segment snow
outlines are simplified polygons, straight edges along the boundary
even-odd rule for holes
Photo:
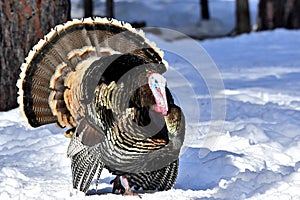
[[[249,199],[253,200],[266,199],[300,199],[300,135],[299,131],[300,127],[300,31],[279,30],[247,34],[236,37],[198,41],[192,40],[175,31],[161,29],[163,34],[159,35],[148,33],[146,37],[156,42],[158,47],[164,50],[170,66],[169,70],[165,75],[176,101],[184,110],[187,120],[187,134],[180,158],[179,176],[173,189],[169,191],[149,193],[145,192],[141,193],[143,199],[181,199]],[[137,199],[111,194],[112,187],[109,183],[113,176],[104,169],[97,191],[95,181],[91,186],[90,195],[86,196],[72,188],[70,160],[66,155],[69,140],[63,136],[63,130],[57,128],[53,124],[34,129],[27,126],[17,109],[6,112],[0,112],[0,199]],[[227,2],[230,6],[234,1],[211,1],[215,8]],[[171,34],[183,38],[165,41],[164,37]],[[153,7],[157,10],[165,4],[158,4]],[[251,8],[254,8],[257,1],[251,1]],[[150,3],[144,3],[143,7],[151,7]],[[192,8],[183,7],[183,12]],[[136,0],[128,2],[137,4]],[[124,1],[119,1],[125,5]]]

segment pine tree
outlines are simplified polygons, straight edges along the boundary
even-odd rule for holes
[[[32,0],[28,1],[10,0],[0,0],[0,39],[1,43],[0,54],[0,101],[0,111],[7,110],[17,107],[17,89],[16,84],[20,71],[20,67],[28,53],[37,41],[53,27],[58,24],[67,21],[70,17],[70,0]]]

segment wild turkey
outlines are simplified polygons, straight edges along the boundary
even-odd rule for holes
[[[166,85],[166,80],[161,74],[167,70],[167,62],[163,60],[163,52],[145,38],[143,32],[134,29],[126,23],[100,18],[88,18],[80,20],[74,20],[57,26],[38,43],[29,54],[21,68],[20,78],[17,85],[19,89],[19,96],[18,100],[22,113],[32,127],[37,127],[51,123],[57,123],[60,128],[69,127],[65,135],[72,138],[68,149],[68,155],[71,159],[73,187],[86,193],[95,175],[99,180],[102,169],[106,168],[118,177],[114,181],[114,190],[118,189],[126,194],[132,194],[130,188],[149,190],[168,190],[174,185],[178,171],[178,156],[184,139],[185,131],[184,115],[179,107],[175,105],[171,94]],[[125,191],[120,183],[120,177],[124,179]]]

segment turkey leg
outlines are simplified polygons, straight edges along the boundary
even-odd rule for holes
[[[113,193],[117,192],[115,191],[118,190],[118,192],[122,194],[125,193],[125,189],[122,185],[120,180],[120,176],[116,176],[116,178],[111,181],[110,184],[113,184],[112,194]]]
[[[113,182],[113,189],[112,191],[114,194],[116,190],[120,191],[118,192],[125,196],[136,196],[141,198],[141,196],[133,192],[132,191],[130,187],[127,179],[126,176],[122,176],[122,181],[123,179],[124,188],[123,185],[121,183],[120,176],[115,176],[117,177],[110,182],[112,184]]]

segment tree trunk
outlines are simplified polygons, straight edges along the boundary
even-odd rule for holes
[[[39,39],[57,24],[67,21],[70,17],[70,0],[33,0],[29,1],[23,0],[0,0],[0,40],[1,44],[0,53],[0,110],[3,111],[18,107],[17,106],[17,90],[16,83],[20,73],[20,67],[31,48],[37,43]]]
[[[258,19],[258,30],[270,30],[276,28],[281,28],[296,29],[300,28],[300,0],[260,0],[259,4]]]
[[[92,17],[93,15],[93,0],[84,0],[84,17]]]
[[[300,29],[300,10],[299,12],[300,8],[300,0],[295,0],[294,4],[290,18],[292,18],[291,20],[292,28],[299,29]]]
[[[275,0],[277,1],[272,1],[274,2],[273,5],[274,10],[273,8],[274,15],[273,13],[274,23],[274,27],[284,27],[284,23],[286,16],[284,16],[288,13],[285,13],[285,2],[289,0]]]
[[[110,18],[114,18],[114,4],[113,0],[106,0],[106,17]]]
[[[208,0],[200,0],[201,12],[202,19],[207,20],[211,19],[210,18],[208,3]]]
[[[237,34],[248,33],[251,31],[250,15],[249,8],[249,4],[248,0],[236,0],[236,32]]]
[[[268,0],[260,0],[258,7],[258,16],[257,21],[258,29],[263,30],[271,29],[273,26],[273,11],[271,11],[273,7],[273,4]]]

